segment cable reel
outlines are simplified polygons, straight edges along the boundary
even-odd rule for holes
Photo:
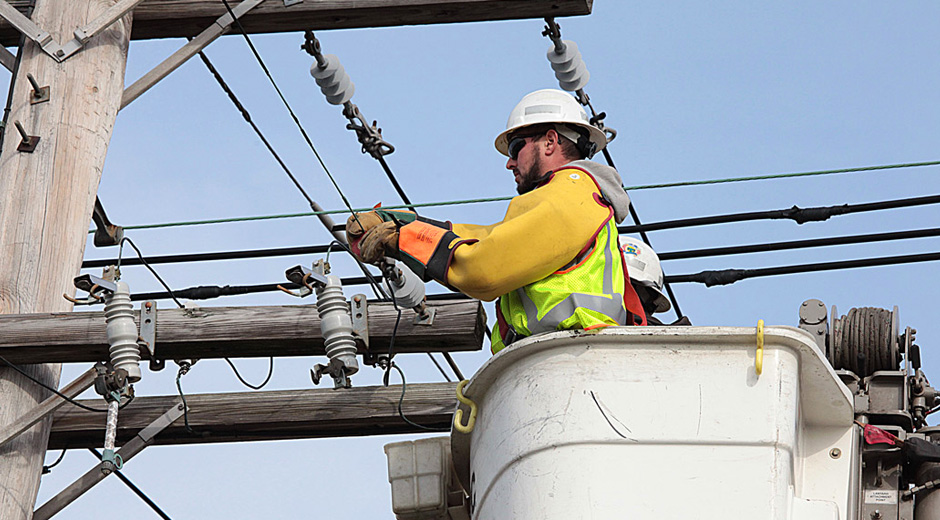
[[[871,307],[851,308],[846,315],[836,318],[837,309],[833,305],[832,312],[832,324],[829,335],[829,347],[827,357],[834,368],[848,370],[863,378],[883,370],[897,370],[901,361],[898,313],[897,305],[891,310]]]

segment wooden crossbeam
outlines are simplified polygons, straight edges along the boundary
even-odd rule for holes
[[[340,390],[324,389],[188,395],[185,400],[189,408],[189,422],[196,435],[187,432],[181,419],[168,426],[155,439],[156,445],[189,444],[416,433],[427,432],[406,423],[398,414],[397,407],[401,392],[400,384],[387,387],[356,387]],[[402,413],[411,421],[424,426],[444,429],[449,428],[456,405],[455,383],[407,384]],[[74,406],[66,406],[55,413],[48,449],[99,447],[104,437],[105,415],[83,410]],[[139,397],[120,412],[117,438],[119,445],[132,439],[137,432],[178,402],[178,395]],[[79,401],[89,406],[103,408],[103,400]]]
[[[569,16],[591,14],[593,0],[312,0],[304,0],[286,8],[282,0],[267,0],[243,18],[242,24],[249,33],[264,33],[394,26]],[[134,10],[132,40],[194,36],[225,12],[225,5],[219,0],[145,0]],[[20,37],[16,30],[4,21],[0,25],[0,41],[5,46],[15,45]],[[25,13],[30,0],[9,0],[10,4]],[[240,0],[227,0],[233,8]]]
[[[208,307],[193,310],[165,309],[158,310],[156,328],[156,357],[160,359],[209,359],[227,357],[311,356],[324,354],[323,339],[320,334],[320,321],[315,305],[298,306]],[[0,315],[0,355],[15,364],[75,362],[93,362],[108,359],[108,347],[103,312],[94,312]],[[403,309],[395,341],[395,353],[480,350],[482,344],[486,319],[482,304],[477,300],[431,301],[427,305],[437,312],[432,326],[414,325],[414,311]],[[387,351],[397,316],[391,303],[369,303],[370,348],[374,353]]]

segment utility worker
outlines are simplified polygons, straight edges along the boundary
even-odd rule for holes
[[[605,133],[589,123],[586,113],[572,96],[559,90],[541,90],[526,95],[511,112],[506,128],[495,140],[496,149],[509,158],[505,167],[513,173],[519,195],[511,200],[503,221],[487,226],[433,221],[406,211],[377,210],[349,217],[346,234],[354,253],[367,263],[382,263],[386,256],[401,260],[425,281],[431,279],[487,302],[499,297],[491,346],[494,354],[517,339],[538,333],[569,329],[592,329],[614,325],[646,325],[646,316],[628,277],[615,226],[628,215],[630,200],[615,169],[587,160],[607,144]]]
[[[644,310],[648,325],[663,325],[663,323],[652,314],[666,312],[671,309],[670,301],[663,292],[664,284],[664,276],[658,255],[649,245],[636,238],[628,236],[620,236],[619,240],[621,251],[624,256],[632,286],[637,294]],[[683,316],[669,325],[692,325],[688,317]]]

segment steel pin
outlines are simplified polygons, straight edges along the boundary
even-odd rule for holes
[[[14,123],[15,126],[21,135],[23,141],[29,141],[29,136],[20,122],[21,121],[15,120]]]

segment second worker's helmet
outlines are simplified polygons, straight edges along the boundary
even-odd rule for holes
[[[649,287],[656,295],[655,304],[657,313],[668,311],[672,306],[663,291],[664,283],[664,277],[658,256],[650,246],[640,240],[627,236],[620,236],[619,240],[631,281],[642,286]]]
[[[606,146],[607,142],[605,133],[590,123],[588,116],[577,100],[567,93],[560,90],[544,89],[527,94],[513,109],[507,121],[506,130],[499,134],[495,141],[495,147],[502,154],[508,156],[508,136],[521,128],[539,124],[553,123],[581,128],[581,134],[569,128],[558,132],[574,142],[589,157]]]

